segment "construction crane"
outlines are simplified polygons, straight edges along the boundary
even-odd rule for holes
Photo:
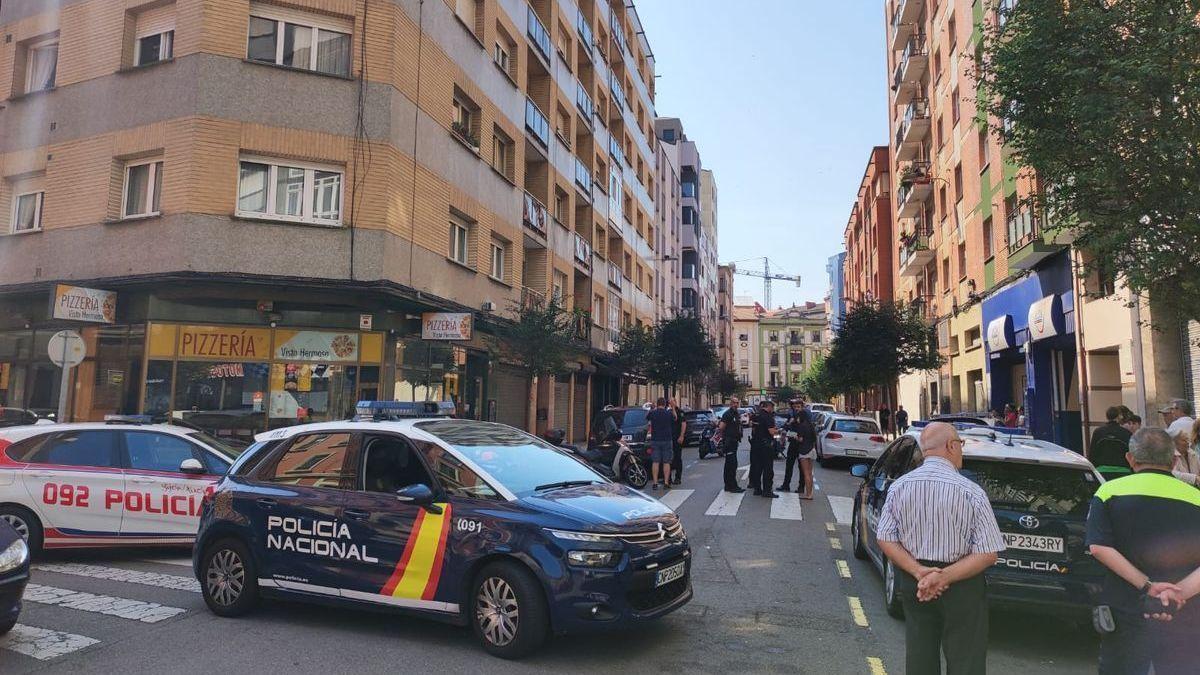
[[[771,288],[773,280],[788,281],[795,282],[796,286],[800,288],[801,277],[797,275],[792,275],[773,273],[770,268],[770,262],[768,258],[763,257],[763,271],[741,270],[736,267],[736,264],[729,264],[735,274],[759,278],[763,278],[764,290],[764,305],[768,311],[772,306]]]

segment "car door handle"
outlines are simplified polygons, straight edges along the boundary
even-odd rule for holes
[[[29,476],[36,478],[49,478],[54,476],[54,474],[50,472],[30,472]]]
[[[278,504],[277,500],[270,498],[261,498],[256,500],[259,505],[265,508],[272,508]]]
[[[131,482],[143,484],[154,483],[158,481],[154,478],[143,476],[131,476],[130,478]]]
[[[358,520],[366,520],[370,517],[370,513],[366,511],[355,509],[344,509],[343,514],[348,518]]]

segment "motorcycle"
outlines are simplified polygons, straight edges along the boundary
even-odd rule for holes
[[[714,437],[716,433],[716,426],[711,426],[702,432],[698,445],[699,459],[705,459],[710,453],[719,456],[723,456],[724,452],[714,441]]]
[[[592,448],[582,448],[565,442],[565,429],[549,429],[543,436],[544,440],[569,452],[593,469],[611,480],[623,482],[636,489],[643,489],[649,483],[649,472],[645,461],[625,443],[618,438],[599,444]]]

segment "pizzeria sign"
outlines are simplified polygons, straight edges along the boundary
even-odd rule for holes
[[[56,284],[53,302],[53,318],[60,319],[101,323],[114,323],[117,296],[116,292],[74,286],[65,284]]]
[[[473,325],[471,313],[426,312],[422,314],[422,339],[429,340],[468,341],[472,339],[472,331]]]

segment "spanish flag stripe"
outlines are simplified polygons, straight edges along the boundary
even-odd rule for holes
[[[443,565],[449,529],[452,521],[451,514],[451,506],[447,503],[440,530],[440,534],[430,575],[421,598],[425,600],[432,600],[436,593]]]
[[[446,504],[438,504],[444,508],[441,514],[425,513],[419,528],[414,527],[414,531],[410,538],[412,550],[398,582],[391,593],[392,597],[419,599],[423,593],[432,571],[435,558],[438,552],[438,544],[441,538],[442,526],[446,519]]]
[[[417,534],[422,527],[426,511],[421,509],[414,523],[407,542],[405,549],[401,558],[398,562],[394,571],[380,593],[386,595],[393,595],[394,590],[401,579],[413,553],[417,540]]]

